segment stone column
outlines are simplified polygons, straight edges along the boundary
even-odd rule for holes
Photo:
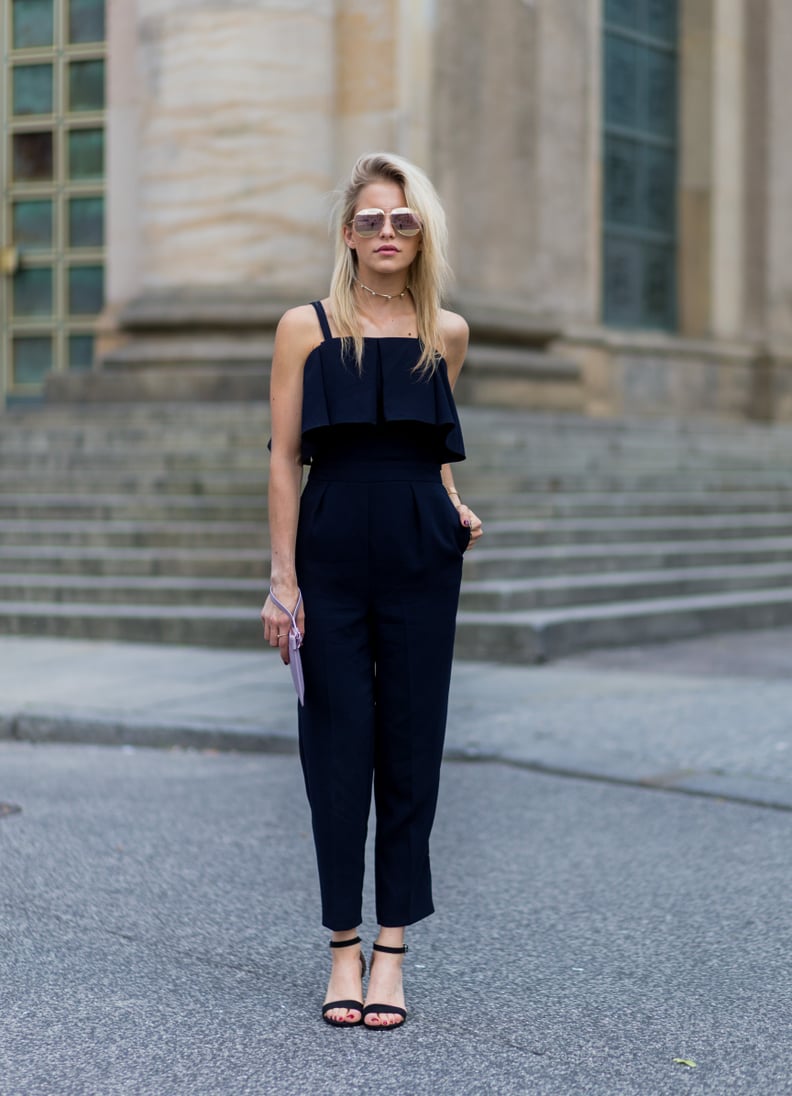
[[[523,314],[552,312],[577,319],[593,319],[597,314],[599,234],[599,120],[596,113],[600,75],[600,0],[518,0],[494,6],[475,0],[438,0],[438,20],[435,41],[435,102],[433,166],[450,214],[454,263],[461,295],[498,308],[510,305]]]
[[[142,283],[138,186],[140,119],[140,99],[137,66],[137,51],[129,46],[137,41],[137,0],[108,0],[106,12],[107,42],[106,172],[107,178],[106,211],[107,264],[106,279],[106,294],[111,306],[129,299],[138,291]]]
[[[364,152],[388,151],[400,153],[426,169],[430,166],[431,100],[431,53],[433,33],[433,0],[338,0],[336,20],[336,171],[338,183],[345,178],[356,158]]]
[[[745,242],[744,247],[744,315],[746,334],[761,340],[766,326],[766,299],[768,231],[768,74],[767,70],[769,43],[768,0],[753,0],[750,20],[745,20],[744,59],[745,84],[744,105],[745,124],[744,207]]]
[[[733,337],[742,333],[744,316],[743,195],[744,180],[743,71],[744,0],[682,0],[681,8],[680,231],[680,317],[682,334]]]
[[[792,104],[792,5],[786,0],[769,0],[769,34],[767,50],[767,149],[768,163],[767,218],[768,227],[766,281],[767,295],[767,326],[771,340],[787,344],[785,353],[790,354],[792,341],[792,143],[790,139],[790,112]]]
[[[334,5],[332,0],[248,0],[241,4],[218,0],[111,0],[108,190],[111,197],[108,278],[111,309],[140,294],[215,291],[220,295],[254,287],[263,295],[300,299],[325,282],[328,268],[325,197],[333,182],[334,106]]]
[[[759,10],[753,10],[747,45],[754,63],[751,69],[750,159],[747,166],[749,186],[746,208],[752,229],[750,240],[749,292],[751,332],[760,350],[755,366],[754,391],[754,413],[762,419],[792,420],[792,267],[789,244],[792,239],[792,151],[789,140],[789,105],[792,100],[792,70],[789,63],[792,49],[792,8],[783,0],[760,0]]]

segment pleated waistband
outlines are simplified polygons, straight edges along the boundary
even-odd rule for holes
[[[363,483],[390,482],[441,482],[440,465],[435,461],[377,458],[356,459],[340,456],[330,456],[316,460],[311,466],[309,474],[309,481]]]

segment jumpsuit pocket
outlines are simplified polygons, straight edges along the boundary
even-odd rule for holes
[[[471,535],[471,530],[460,522],[459,515],[456,509],[444,487],[442,487],[442,492],[445,499],[446,509],[450,511],[454,527],[455,540],[463,554],[469,546]]]

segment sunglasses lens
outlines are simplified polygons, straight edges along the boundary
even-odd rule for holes
[[[353,219],[353,226],[358,235],[365,237],[370,237],[381,231],[385,221],[385,214],[380,210],[364,210],[357,213]]]
[[[421,224],[417,216],[412,210],[406,209],[396,210],[391,213],[391,223],[394,230],[401,235],[408,237],[416,236],[421,230]]]

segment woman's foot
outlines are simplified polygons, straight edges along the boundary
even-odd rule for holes
[[[362,958],[359,938],[353,933],[336,933],[331,944],[332,968],[322,1012],[324,1020],[336,1026],[352,1026],[360,1023],[362,1018],[362,978],[365,964]],[[338,1007],[326,1010],[327,1003],[337,1003]]]
[[[386,1029],[400,1026],[405,1022],[406,1014],[402,975],[402,966],[404,954],[408,949],[403,944],[393,945],[376,944],[372,956],[367,996],[363,1016],[363,1025],[375,1029]],[[376,1006],[378,1011],[372,1011],[372,1006]],[[388,1011],[391,1005],[395,1011]],[[387,946],[388,950],[379,950]]]

